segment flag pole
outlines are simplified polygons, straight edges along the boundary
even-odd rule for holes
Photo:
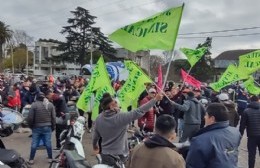
[[[186,76],[184,77],[182,85],[180,90],[182,90],[184,88],[185,82],[187,78],[187,77],[190,73],[192,69],[192,66],[191,66],[188,71]]]
[[[163,85],[163,90],[167,81],[169,71],[172,60],[173,55],[172,57],[172,55],[173,53],[175,57],[176,54],[174,54],[174,50],[174,46],[176,41],[177,35],[175,39],[173,42],[173,47],[171,53],[171,60],[167,68],[167,70]],[[183,2],[182,6],[181,17],[182,18],[183,11],[184,7],[185,4]],[[178,25],[179,25],[177,28],[177,32],[176,30],[177,34],[178,34],[180,24],[181,20],[180,18]]]
[[[166,84],[169,73],[170,68],[171,64],[172,61],[176,54],[175,53],[173,49],[171,52],[171,58],[167,68],[166,74],[164,80],[163,87],[162,88],[164,89]]]

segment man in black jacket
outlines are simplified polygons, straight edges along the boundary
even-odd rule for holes
[[[50,159],[52,159],[52,155],[51,136],[52,132],[55,128],[55,124],[56,120],[55,115],[56,117],[55,110],[55,109],[52,103],[47,101],[44,101],[44,97],[45,98],[43,93],[39,93],[36,100],[32,105],[28,115],[28,124],[29,126],[32,130],[32,138],[31,151],[30,155],[29,164],[33,164],[34,162],[34,158],[37,148],[39,145],[41,139],[43,139],[45,145],[47,150],[49,160]]]
[[[251,102],[247,107],[244,112],[241,119],[240,126],[240,132],[242,136],[246,127],[248,139],[248,141],[247,145],[248,149],[248,162],[249,168],[254,168],[255,162],[255,158],[257,146],[260,154],[260,106],[259,97],[257,96],[252,96],[250,100],[251,100]]]

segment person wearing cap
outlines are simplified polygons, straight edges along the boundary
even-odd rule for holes
[[[208,106],[206,110],[205,121],[205,127],[200,130],[196,134],[191,140],[189,151],[186,160],[186,168],[236,168],[238,161],[238,147],[240,143],[241,137],[240,133],[239,133],[238,129],[229,126],[228,112],[226,108],[223,104],[219,103],[213,103]]]
[[[153,132],[155,119],[155,114],[156,112],[154,107],[151,107],[145,114],[145,115],[138,119],[138,127],[142,129],[147,132]],[[154,88],[150,88],[148,91],[148,95],[140,101],[140,106],[141,106],[147,103],[156,96],[156,92],[157,93],[155,89]]]
[[[184,123],[183,134],[181,138],[180,137],[180,142],[185,142],[185,141],[190,139],[200,128],[202,120],[202,117],[205,113],[205,109],[201,103],[194,97],[194,93],[192,91],[188,92],[186,96],[187,96],[186,101],[185,99],[183,105],[178,104],[174,102],[171,103],[175,106],[174,107],[183,112],[184,112],[184,117],[183,115]]]
[[[49,161],[51,161],[52,157],[52,150],[51,139],[52,131],[55,130],[56,122],[56,117],[55,108],[51,102],[45,101],[44,100],[45,98],[44,93],[39,93],[34,103],[32,103],[31,108],[29,112],[27,121],[29,126],[32,130],[32,138],[31,149],[30,153],[29,164],[34,164],[34,159],[36,152],[37,148],[39,145],[41,139],[43,139],[47,152]]]
[[[107,93],[106,92],[103,96],[100,106],[101,106],[102,113],[97,117],[93,131],[92,141],[94,153],[97,154],[99,153],[98,141],[102,138],[102,144],[101,142],[102,151],[101,156],[102,154],[102,163],[112,166],[115,166],[115,160],[111,155],[116,157],[120,157],[123,162],[124,162],[129,153],[128,142],[127,137],[128,139],[127,129],[128,131],[128,124],[144,115],[156,104],[156,102],[161,100],[163,96],[160,94],[155,94],[154,98],[150,99],[150,101],[143,105],[138,108],[126,113],[121,112],[116,100],[112,96]]]
[[[248,168],[254,168],[255,162],[256,150],[258,146],[259,155],[260,153],[260,106],[259,97],[257,96],[252,96],[250,99],[251,102],[249,104],[243,113],[240,124],[240,128],[239,129],[242,136],[243,136],[245,128],[246,130],[248,139],[247,143],[248,155]]]
[[[229,120],[229,125],[233,127],[236,127],[238,125],[239,119],[239,114],[237,112],[236,104],[232,101],[229,99],[229,95],[226,93],[222,93],[218,95],[219,102],[224,104],[224,105],[227,109],[229,113],[228,112]]]

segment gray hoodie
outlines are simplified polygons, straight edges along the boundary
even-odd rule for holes
[[[184,112],[184,123],[187,124],[201,124],[201,120],[205,114],[205,108],[203,106],[196,98],[192,97],[188,97],[187,100],[184,101],[183,105],[178,104],[174,102],[172,102],[177,109]]]
[[[96,120],[96,122],[94,128],[93,136],[92,140],[93,146],[96,146],[100,137],[102,137],[102,154],[121,155],[127,155],[129,150],[128,151],[127,132],[128,125],[130,122],[142,117],[145,113],[146,112],[155,105],[156,101],[156,100],[152,99],[152,100],[138,108],[129,112],[119,112],[108,110],[110,111],[105,111],[100,114]]]

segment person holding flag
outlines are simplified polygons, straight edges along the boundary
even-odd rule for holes
[[[156,96],[148,102],[140,107],[136,109],[126,113],[121,112],[116,100],[111,96],[107,96],[106,92],[106,97],[102,99],[101,106],[103,112],[97,117],[94,128],[92,142],[95,155],[99,153],[98,141],[102,136],[102,145],[101,143],[102,151],[102,163],[111,166],[116,166],[115,159],[111,155],[118,157],[124,162],[127,157],[129,152],[128,148],[127,135],[127,130],[128,124],[137,119],[143,116],[147,112],[154,106],[156,102],[162,100],[163,96],[162,94],[156,94]]]

